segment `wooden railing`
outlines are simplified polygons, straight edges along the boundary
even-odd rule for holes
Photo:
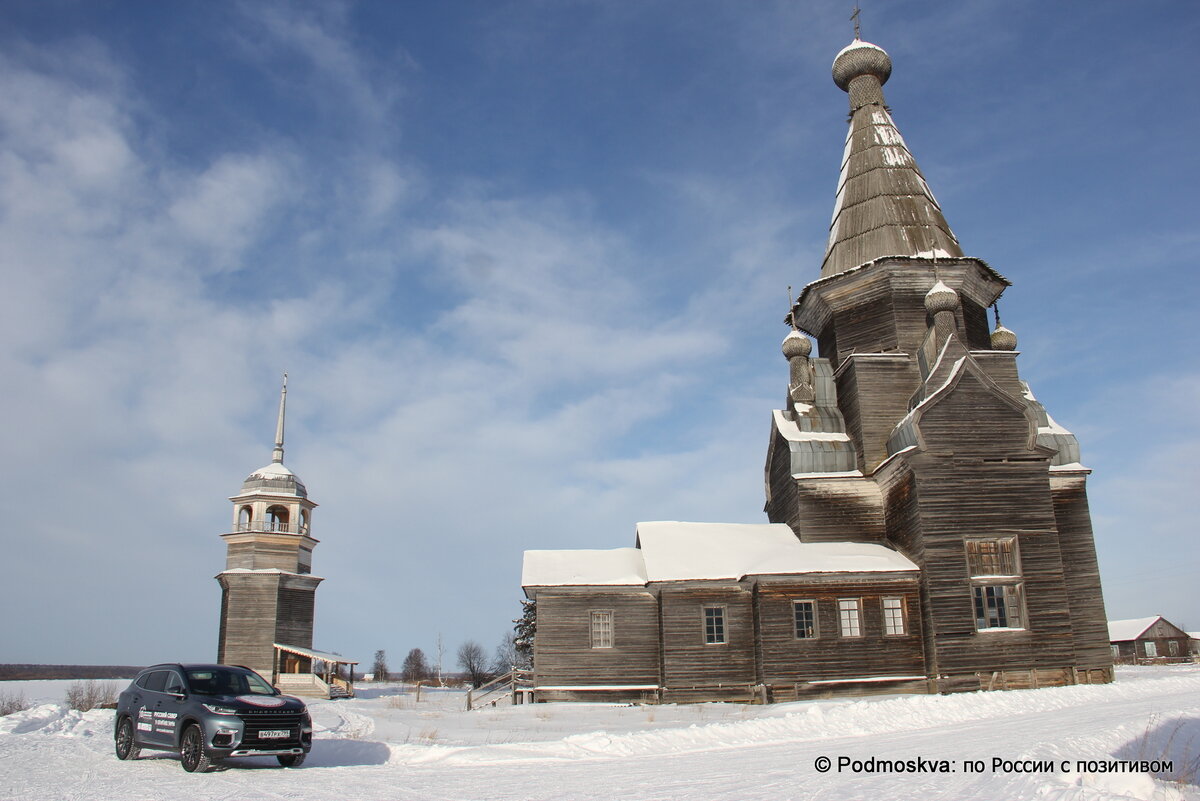
[[[532,671],[514,668],[510,672],[501,675],[484,684],[479,687],[468,690],[466,705],[467,711],[485,706],[494,706],[507,697],[511,696],[513,705],[520,703],[522,695],[521,691],[531,689],[533,676]]]

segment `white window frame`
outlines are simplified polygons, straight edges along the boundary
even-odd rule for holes
[[[819,618],[817,601],[812,599],[797,599],[792,601],[793,616],[792,617],[794,639],[801,640],[810,640],[819,638]],[[802,636],[797,615],[798,607],[802,604],[806,604],[810,606],[811,610],[811,628],[806,630],[811,632]]]
[[[612,610],[591,610],[590,615],[590,640],[592,649],[609,649],[613,648],[614,626],[614,616]]]
[[[839,624],[840,636],[844,638],[859,638],[863,637],[862,616],[862,603],[861,598],[840,598],[838,602]]]
[[[1172,639],[1168,641],[1168,655],[1172,657],[1179,657],[1179,644],[1177,640]]]
[[[1155,642],[1151,641],[1144,641],[1144,650],[1146,657],[1152,659],[1158,657],[1157,646]]]
[[[904,596],[888,596],[881,598],[881,603],[884,631],[884,636],[903,636],[907,634],[906,615],[906,604]],[[889,607],[889,602],[895,602],[895,606]]]
[[[728,643],[727,616],[727,609],[725,605],[709,604],[703,606],[701,610],[701,619],[704,644],[709,645],[723,645]],[[718,614],[711,616],[716,623],[711,634],[709,628],[710,618],[710,610]]]

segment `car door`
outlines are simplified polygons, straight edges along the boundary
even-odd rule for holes
[[[162,691],[159,695],[154,711],[153,724],[155,732],[163,738],[160,742],[171,744],[177,743],[179,717],[186,699],[186,688],[182,677],[176,670],[168,670]]]
[[[168,670],[155,670],[139,678],[135,685],[136,690],[131,703],[130,713],[134,722],[135,738],[138,743],[153,745],[163,745],[171,743],[155,725],[155,713],[159,708],[163,699],[163,692],[168,676]]]

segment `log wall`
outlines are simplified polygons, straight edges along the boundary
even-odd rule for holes
[[[594,685],[660,685],[658,604],[653,595],[641,588],[631,589],[597,587],[580,589],[541,589],[537,594],[537,635],[534,641],[534,686]],[[591,648],[591,611],[613,611],[613,648]]]

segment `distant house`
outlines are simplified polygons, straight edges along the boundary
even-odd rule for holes
[[[1145,618],[1109,621],[1108,626],[1113,659],[1115,663],[1127,664],[1190,662],[1196,640],[1190,635],[1161,616],[1154,616]]]
[[[1200,632],[1187,632],[1190,639],[1190,646],[1189,653],[1194,657],[1200,657]]]

